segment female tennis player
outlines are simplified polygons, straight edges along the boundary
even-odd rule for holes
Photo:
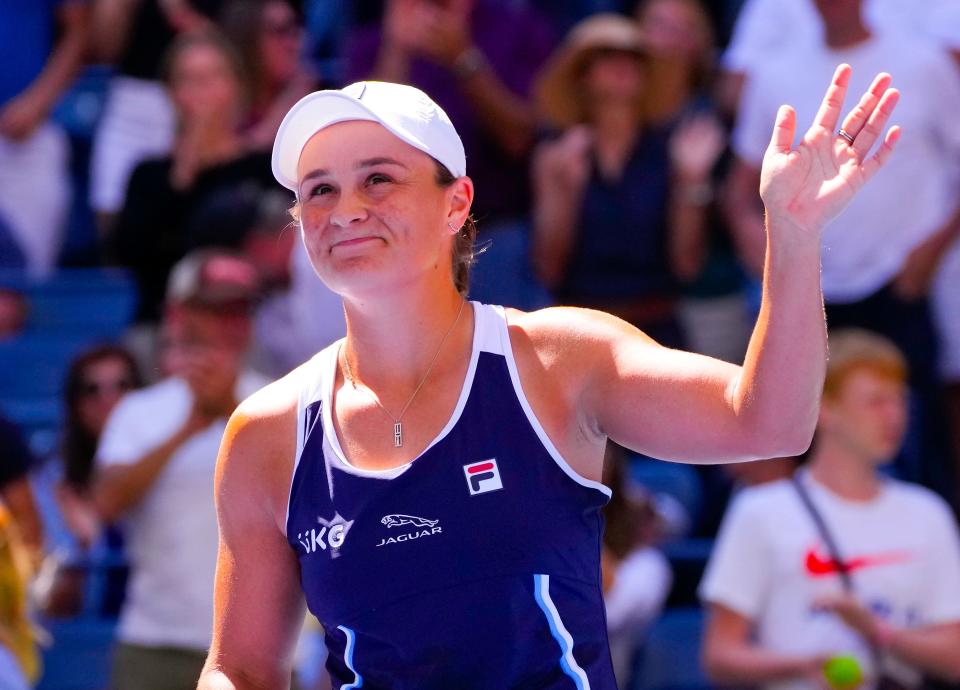
[[[814,429],[825,366],[826,337],[819,277],[820,230],[889,158],[900,131],[891,127],[870,157],[899,96],[882,74],[840,124],[841,107],[852,70],[839,66],[813,125],[794,148],[795,112],[781,107],[763,166],[761,195],[766,207],[767,255],[762,307],[743,367],[661,347],[641,332],[608,314],[562,307],[528,313],[465,301],[474,189],[459,138],[447,117],[424,93],[407,86],[373,82],[307,95],[286,116],[275,141],[274,174],[296,195],[303,242],[319,278],[344,298],[348,336],[243,403],[229,422],[218,463],[216,498],[221,532],[212,645],[200,689],[286,688],[305,603],[324,625],[334,688],[452,690],[614,688],[600,589],[601,509],[611,492],[599,482],[607,438],[642,453],[689,463],[718,463],[796,454],[807,447]]]

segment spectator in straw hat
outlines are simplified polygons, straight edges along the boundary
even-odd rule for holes
[[[673,132],[645,124],[643,115],[647,98],[647,54],[642,33],[634,21],[612,14],[599,14],[576,25],[540,76],[536,95],[544,117],[562,132],[558,137],[541,145],[535,153],[534,168],[535,207],[534,258],[540,277],[563,303],[597,308],[618,315],[664,343],[679,347],[684,342],[673,311],[679,282],[696,274],[703,256],[705,209],[702,193],[723,141],[719,125],[702,117],[688,121]]]

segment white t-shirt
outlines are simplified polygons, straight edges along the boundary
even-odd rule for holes
[[[838,302],[858,301],[881,288],[896,275],[909,251],[948,220],[956,205],[956,191],[952,183],[954,162],[960,154],[960,129],[946,113],[960,113],[960,72],[947,54],[905,35],[877,36],[846,50],[831,50],[821,44],[783,52],[756,70],[745,87],[732,140],[733,149],[742,160],[759,168],[769,140],[778,107],[787,102],[798,111],[797,140],[813,121],[836,66],[845,61],[854,68],[844,113],[851,109],[879,71],[891,72],[902,97],[892,119],[904,132],[891,159],[823,231],[822,278],[825,298]]]
[[[822,20],[811,0],[747,0],[740,10],[730,43],[722,57],[723,66],[729,71],[750,73],[784,48],[822,43],[823,29]],[[920,10],[915,0],[867,0],[864,4],[864,20],[869,27],[882,33],[908,31],[923,37],[931,44],[939,44],[946,48],[960,49],[960,3],[955,0],[924,0]]]
[[[639,638],[648,630],[660,615],[672,584],[672,572],[666,556],[655,548],[645,547],[632,551],[619,565],[613,585],[604,597],[610,649],[616,677],[620,686],[625,686],[628,678],[633,654]]]
[[[214,501],[214,468],[227,419],[220,419],[193,436],[177,449],[142,501],[123,517],[125,543],[131,569],[118,635],[121,641],[149,646],[171,646],[199,650],[209,648],[213,615],[213,591],[218,535]],[[186,422],[194,401],[189,385],[182,379],[169,378],[150,387],[127,394],[110,415],[98,448],[97,461],[100,467],[133,463],[171,437]],[[268,382],[258,375],[246,373],[237,382],[237,399],[247,397]]]
[[[789,655],[852,653],[870,670],[870,655],[868,646],[835,615],[814,609],[813,601],[822,595],[843,592],[843,586],[816,526],[789,480],[743,490],[736,496],[726,516],[698,592],[704,601],[724,605],[754,622],[759,645]],[[899,481],[886,481],[878,497],[868,502],[851,502],[834,494],[804,473],[801,477],[836,542],[842,557],[851,567],[856,595],[872,610],[895,626],[914,627],[960,621],[960,536],[947,505],[931,491]],[[770,684],[770,688],[801,690],[811,687],[804,680]]]
[[[960,383],[960,241],[955,241],[944,257],[934,283],[932,304],[940,342],[940,373],[944,381],[951,383]]]

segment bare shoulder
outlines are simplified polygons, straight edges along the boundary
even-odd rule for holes
[[[640,330],[619,318],[608,313],[592,309],[568,306],[554,306],[527,312],[512,308],[506,309],[510,326],[551,338],[564,339],[568,338],[605,340],[628,335],[638,335],[645,337]]]
[[[608,437],[629,448],[652,456],[699,462],[698,447],[720,447],[721,442],[740,437],[735,415],[730,413],[730,391],[738,378],[740,367],[699,355],[664,347],[638,329],[616,317],[599,311],[560,307],[528,313],[509,311],[511,343],[523,386],[533,390],[543,409],[556,414],[555,434],[565,434],[563,424],[579,430],[579,436],[591,445],[600,445]],[[709,419],[710,433],[698,440],[689,430]],[[576,440],[568,437],[570,445],[577,453]]]
[[[229,420],[227,433],[233,444],[251,445],[260,450],[265,450],[276,444],[285,442],[282,431],[296,429],[296,411],[299,393],[299,382],[307,365],[302,365],[285,376],[265,386],[241,402]]]
[[[571,307],[552,307],[530,312],[507,309],[510,339],[523,388],[556,445],[562,449],[572,464],[577,465],[577,458],[584,458],[578,471],[590,477],[592,464],[600,456],[605,437],[595,420],[591,398],[596,395],[596,381],[609,378],[616,373],[618,343],[631,342],[642,348],[656,349],[660,347],[630,324],[603,312]]]
[[[297,430],[297,403],[307,363],[261,389],[243,401],[231,416],[225,431],[218,460],[216,477],[218,499],[228,498],[237,508],[254,502],[268,510],[281,527],[285,513],[287,494],[295,461]]]
[[[508,309],[507,314],[511,338],[515,351],[529,349],[538,359],[562,365],[575,363],[599,365],[612,361],[619,346],[628,344],[632,347],[648,348],[652,351],[663,348],[637,328],[617,317],[601,311],[574,307],[550,307],[530,312]]]

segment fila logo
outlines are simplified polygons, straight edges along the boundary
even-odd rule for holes
[[[331,557],[335,558],[339,557],[339,550],[345,541],[347,534],[355,521],[347,521],[336,512],[334,518],[328,521],[318,516],[317,522],[321,525],[319,529],[315,528],[297,534],[297,540],[308,555],[320,550],[325,552],[329,546],[331,552]]]
[[[503,485],[495,458],[484,460],[463,466],[470,495],[474,495],[502,489]]]

